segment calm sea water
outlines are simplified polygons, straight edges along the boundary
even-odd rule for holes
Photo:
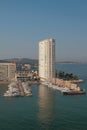
[[[0,130],[86,130],[87,128],[87,93],[86,95],[66,96],[65,96],[61,94],[57,91],[46,87],[47,86],[41,85],[33,85],[32,88],[33,95],[32,97],[28,97],[10,98],[6,98],[2,96],[3,94],[7,89],[7,85],[0,85]],[[78,85],[82,88],[85,88],[87,92],[87,65],[81,64],[60,64],[56,66],[59,70],[63,70],[63,71],[72,73],[77,74],[80,78],[85,80],[85,82]]]

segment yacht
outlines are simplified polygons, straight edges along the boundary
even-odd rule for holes
[[[8,89],[4,94],[3,96],[7,97],[5,96],[10,97],[14,97],[19,96],[19,91],[16,83],[12,82],[12,83],[8,85]]]

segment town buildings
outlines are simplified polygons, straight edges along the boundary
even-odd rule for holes
[[[28,81],[32,81],[30,80],[34,81],[32,80],[38,80],[39,78],[37,71],[32,71],[26,70],[22,70],[20,71],[16,71],[15,76],[15,80]]]
[[[49,39],[42,41],[39,42],[39,76],[42,81],[46,81],[47,80],[51,81],[54,76],[55,78],[55,40],[50,38],[51,39]]]

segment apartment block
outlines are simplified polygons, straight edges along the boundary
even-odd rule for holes
[[[42,81],[47,80],[51,81],[54,76],[55,78],[55,40],[51,38],[50,39],[44,40],[39,42],[39,74],[40,78]]]

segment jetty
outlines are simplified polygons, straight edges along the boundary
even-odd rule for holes
[[[19,94],[20,96],[24,96],[24,90],[21,82],[19,80],[18,84]]]
[[[28,85],[28,83],[19,81],[15,82],[12,82],[8,85],[8,89],[4,94],[3,96],[8,97],[21,97],[28,96],[32,96],[32,92]]]
[[[73,80],[72,82],[70,81],[65,80],[57,78],[53,78],[52,81],[53,87],[52,86],[51,84],[52,89],[53,88],[54,88],[60,91],[64,94],[69,95],[75,95],[86,94],[86,91],[82,89],[76,84],[78,82],[73,83]],[[81,82],[84,80],[79,80]],[[50,86],[49,83],[48,86]],[[55,83],[55,87],[54,85]]]

